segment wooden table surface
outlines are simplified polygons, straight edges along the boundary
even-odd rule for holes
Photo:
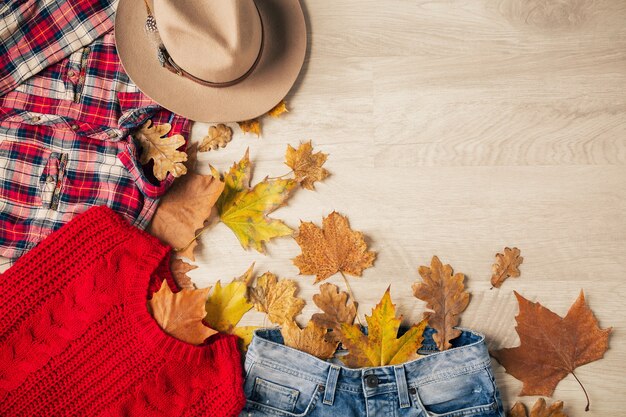
[[[614,327],[606,357],[576,370],[591,396],[591,412],[584,413],[584,394],[571,375],[559,384],[553,398],[563,400],[570,416],[608,417],[621,416],[626,408],[626,154],[626,3],[621,0],[501,0],[439,1],[407,0],[322,0],[305,2],[310,35],[309,52],[300,78],[287,99],[291,112],[279,119],[264,119],[262,138],[236,133],[227,148],[200,155],[200,170],[207,173],[209,162],[224,171],[249,148],[255,165],[253,182],[288,172],[282,161],[286,145],[312,139],[315,147],[330,154],[326,167],[333,173],[315,191],[300,190],[274,215],[295,228],[301,219],[318,223],[334,209],[348,216],[353,228],[364,232],[378,256],[375,266],[351,281],[362,314],[369,313],[390,283],[393,298],[407,322],[419,319],[425,305],[411,295],[411,284],[418,279],[417,269],[435,255],[467,276],[466,283],[473,296],[461,324],[486,334],[491,348],[516,346],[519,342],[514,329],[517,306],[514,290],[563,316],[582,288],[602,327]],[[304,323],[315,309],[310,297],[317,292],[312,276],[299,276],[290,259],[300,253],[296,242],[286,237],[268,245],[266,256],[242,249],[231,231],[219,223],[202,236],[196,263],[200,268],[189,274],[200,287],[239,275],[254,261],[258,272],[271,271],[299,282],[302,296],[309,301],[300,321]],[[500,290],[490,290],[490,270],[494,255],[505,246],[518,246],[525,258],[520,279],[509,279]],[[494,361],[495,374],[507,406],[515,402],[522,385]],[[195,124],[191,139],[201,140],[209,125]],[[261,315],[251,313],[244,319],[247,324],[265,324]],[[328,280],[343,287],[339,275]],[[522,402],[533,404],[535,397],[523,397]]]

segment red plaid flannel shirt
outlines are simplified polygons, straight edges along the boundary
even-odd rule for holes
[[[0,172],[0,256],[16,258],[78,214],[92,206],[105,205],[122,214],[134,225],[145,228],[155,211],[159,198],[172,182],[173,177],[159,183],[138,161],[138,149],[129,133],[148,119],[157,124],[168,123],[172,125],[171,134],[179,133],[187,137],[190,125],[189,121],[162,108],[140,92],[124,72],[118,58],[111,30],[115,1],[19,0],[0,6]]]

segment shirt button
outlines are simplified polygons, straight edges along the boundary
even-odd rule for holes
[[[417,392],[416,388],[412,387],[411,389],[410,387],[408,391],[410,393],[408,394],[415,395]]]
[[[31,120],[32,122],[37,123],[41,121],[41,117],[37,116],[33,117]]]
[[[365,377],[366,386],[369,388],[375,388],[377,387],[379,383],[379,379],[377,376],[373,375],[369,375]]]
[[[80,127],[76,124],[72,124],[71,127],[71,128],[73,131],[77,131],[79,128]]]
[[[118,134],[114,131],[110,130],[112,131],[108,131],[107,134],[109,138],[117,138],[118,136]]]
[[[71,78],[75,77],[76,73],[74,70],[69,70],[67,74],[67,75]]]

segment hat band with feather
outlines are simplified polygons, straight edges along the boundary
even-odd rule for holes
[[[143,0],[146,7],[147,16],[144,28],[146,35],[157,51],[157,57],[160,64],[169,71],[204,86],[218,88],[225,87],[229,87],[239,83],[247,78],[253,72],[260,60],[262,53],[264,44],[263,23],[261,18],[261,36],[259,52],[255,60],[249,69],[242,75],[235,79],[223,82],[216,82],[201,79],[189,73],[177,65],[167,50],[160,36],[155,18],[151,10],[147,0]],[[260,12],[255,2],[255,6],[260,17]]]

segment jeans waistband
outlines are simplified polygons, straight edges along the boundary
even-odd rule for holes
[[[357,392],[364,391],[363,380],[370,375],[375,375],[377,380],[388,382],[376,387],[375,394],[380,394],[386,384],[388,391],[398,391],[400,380],[406,381],[406,387],[411,388],[443,380],[490,366],[490,359],[484,336],[478,333],[464,329],[459,337],[452,342],[453,348],[442,352],[438,352],[432,337],[434,330],[428,327],[424,333],[424,341],[419,353],[425,355],[415,360],[399,365],[353,369],[344,367],[337,361],[325,361],[301,351],[285,346],[279,329],[259,329],[255,331],[253,340],[249,347],[246,362],[257,363],[292,375],[297,378],[303,378],[324,385],[332,381],[336,389]]]

